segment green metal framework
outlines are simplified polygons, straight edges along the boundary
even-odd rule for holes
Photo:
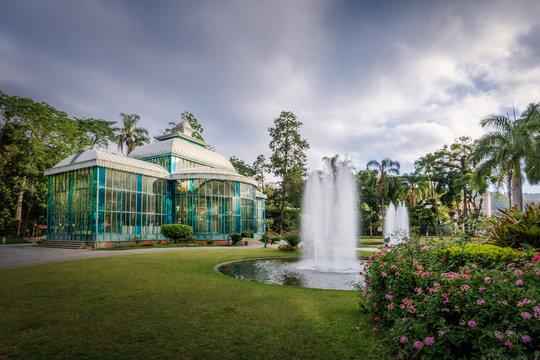
[[[193,227],[195,237],[199,239],[213,238],[222,240],[232,233],[253,232],[260,237],[264,231],[264,199],[257,199],[255,195],[255,186],[235,181],[209,179],[169,180],[102,167],[90,167],[49,176],[48,211],[48,239],[99,241],[122,241],[162,239],[160,232],[162,224],[173,223],[187,224]]]

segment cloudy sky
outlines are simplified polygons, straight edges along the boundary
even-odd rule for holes
[[[72,116],[101,118],[118,122],[120,112],[137,113],[151,135],[157,135],[172,121],[178,121],[184,110],[192,112],[203,125],[205,140],[227,157],[234,155],[250,163],[261,153],[269,156],[269,128],[282,110],[293,111],[303,123],[301,134],[310,142],[309,166],[313,168],[324,155],[347,154],[357,169],[363,169],[368,160],[388,157],[400,161],[404,172],[410,172],[416,159],[462,136],[480,137],[484,132],[478,122],[484,115],[506,113],[514,106],[520,113],[529,102],[540,102],[540,1],[467,1],[329,1],[322,0],[246,1],[125,1],[113,0],[63,1],[3,0],[0,13],[0,89],[6,93],[44,101]],[[540,191],[540,187],[528,187],[524,190]]]

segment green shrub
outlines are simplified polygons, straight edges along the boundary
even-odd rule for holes
[[[242,235],[240,234],[234,233],[229,235],[231,238],[231,240],[233,243],[234,244],[238,243],[241,239],[242,241]]]
[[[212,239],[206,239],[207,246],[208,245],[212,245],[214,244],[214,240]]]
[[[517,251],[508,247],[502,247],[489,244],[470,243],[448,245],[439,250],[440,258],[444,260],[448,268],[453,271],[468,264],[475,264],[486,269],[504,268],[508,263],[515,263],[521,265],[525,264],[534,254],[533,250],[525,251]]]
[[[288,244],[282,244],[278,246],[278,249],[281,251],[296,251],[297,249],[297,247],[296,246],[292,246]]]
[[[511,209],[497,210],[501,213],[492,218],[488,219],[490,226],[487,234],[490,241],[494,244],[500,246],[507,246],[515,248],[529,245],[535,248],[540,248],[540,204],[526,204],[524,213],[515,206]]]
[[[241,233],[241,236],[247,238],[253,238],[254,234],[252,231],[247,231],[249,232],[245,232]]]
[[[297,234],[286,234],[283,238],[283,239],[288,245],[296,248],[301,241],[300,236]]]
[[[540,254],[512,249],[494,250],[495,246],[477,245],[459,246],[431,240],[414,240],[389,248],[385,247],[365,262],[365,286],[356,285],[361,294],[360,304],[376,323],[375,327],[397,352],[396,358],[419,359],[481,359],[527,359],[540,355],[540,305],[538,295],[540,291]],[[489,265],[490,262],[501,262],[496,265]]]
[[[180,239],[186,239],[190,238],[193,234],[192,227],[188,225],[178,224],[166,224],[161,226],[161,234],[167,238],[172,240],[176,242]]]

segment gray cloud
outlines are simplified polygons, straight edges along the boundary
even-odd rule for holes
[[[522,110],[528,102],[540,101],[540,71],[538,38],[540,3],[533,1],[410,1],[390,2],[354,1],[274,1],[270,2],[236,1],[104,1],[79,2],[56,0],[44,2],[5,0],[0,15],[0,89],[5,92],[44,101],[72,115],[118,120],[120,111],[138,113],[151,134],[157,134],[185,110],[193,112],[204,125],[206,139],[226,156],[236,155],[251,163],[259,153],[268,153],[268,128],[283,109],[293,111],[304,124],[302,132],[311,144],[310,163],[315,164],[322,155],[349,154],[357,168],[363,168],[366,161],[391,156],[410,170],[415,159],[463,135],[478,136],[483,133],[477,121],[487,113],[499,113],[513,104]]]

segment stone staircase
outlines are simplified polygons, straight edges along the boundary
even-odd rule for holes
[[[35,246],[40,247],[57,248],[68,249],[87,249],[86,242],[82,241],[60,240],[46,240],[38,243],[37,242]]]

